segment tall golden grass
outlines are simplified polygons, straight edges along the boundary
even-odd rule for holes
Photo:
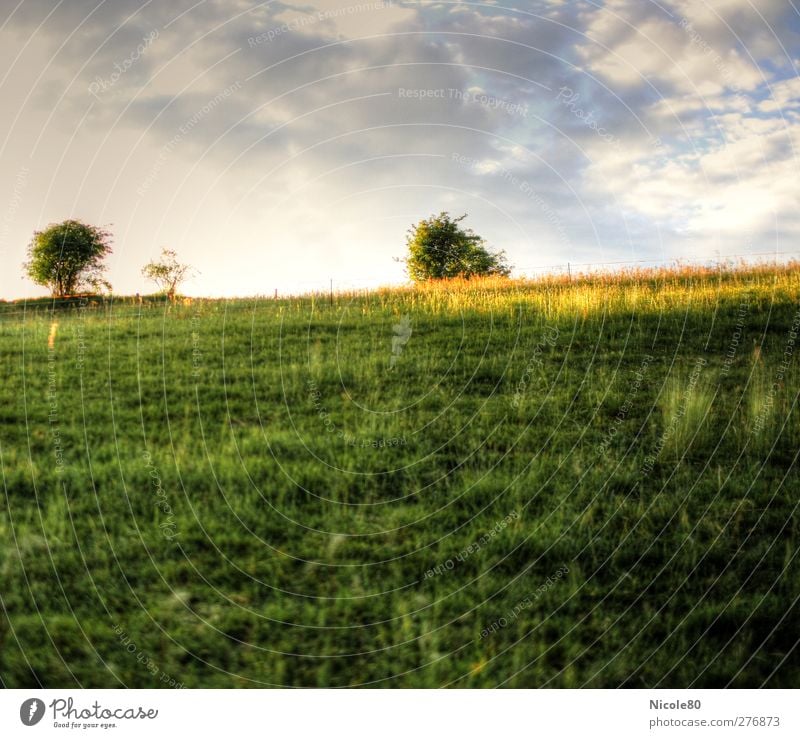
[[[747,294],[750,301],[768,303],[772,300],[796,299],[800,293],[800,260],[777,264],[728,264],[722,267],[680,265],[561,275],[547,275],[531,279],[513,279],[497,277],[430,281],[406,286],[381,288],[373,292],[359,291],[340,293],[338,299],[371,297],[385,306],[395,303],[399,309],[420,308],[436,312],[452,310],[502,310],[522,303],[551,317],[567,315],[636,310],[710,309],[724,300]]]

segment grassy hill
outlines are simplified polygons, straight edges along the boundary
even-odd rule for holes
[[[388,686],[795,687],[800,679],[798,529],[800,265],[725,271],[681,269],[532,282],[476,282],[288,300],[186,301],[177,305],[129,300],[10,303],[0,308],[2,502],[0,506],[0,679],[4,687],[106,687]]]

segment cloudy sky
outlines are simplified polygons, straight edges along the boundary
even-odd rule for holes
[[[422,2],[334,0],[248,2],[244,0],[10,0],[0,9],[0,167],[0,298],[45,294],[23,277],[21,266],[32,231],[71,217],[110,227],[116,237],[108,274],[118,294],[149,290],[138,271],[166,245],[200,271],[184,291],[204,295],[267,294],[325,287],[331,278],[340,287],[401,282],[405,233],[413,222],[441,210],[469,214],[467,224],[508,256],[520,275],[563,264],[689,259],[770,252],[800,257],[800,77],[800,5],[794,0],[586,0],[500,0],[489,2]]]

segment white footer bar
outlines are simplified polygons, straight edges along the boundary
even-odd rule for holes
[[[0,736],[75,735],[144,735],[150,737],[192,735],[303,737],[394,738],[529,736],[613,736],[617,738],[652,736],[800,736],[800,701],[792,690],[582,690],[239,690],[6,690],[0,693]]]

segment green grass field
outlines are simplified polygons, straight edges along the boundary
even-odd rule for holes
[[[796,687],[800,678],[798,520],[800,266],[719,271],[686,269],[580,279],[456,284],[293,299],[181,302],[89,301],[8,303],[0,311],[2,503],[0,507],[0,679],[4,687],[256,687],[261,686],[494,687]]]

